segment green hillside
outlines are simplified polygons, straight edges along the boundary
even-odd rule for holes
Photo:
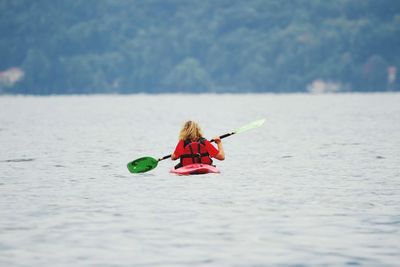
[[[248,0],[244,1],[226,0],[205,1],[177,0],[75,0],[69,1],[55,0],[0,0],[0,92],[38,94],[166,92],[300,92],[312,89],[334,91],[375,91],[400,90],[399,79],[394,72],[400,68],[400,1],[392,0]],[[17,68],[23,72],[22,79],[6,80],[6,74],[11,68]],[[388,77],[388,68],[393,72]]]

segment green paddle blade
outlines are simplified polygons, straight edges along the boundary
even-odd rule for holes
[[[244,132],[254,128],[256,128],[262,125],[265,121],[265,119],[262,119],[258,120],[243,126],[235,131],[234,133],[236,134]]]
[[[128,163],[127,165],[128,169],[131,173],[143,173],[153,169],[157,167],[158,162],[159,161],[151,157],[143,157],[141,158],[140,158]]]

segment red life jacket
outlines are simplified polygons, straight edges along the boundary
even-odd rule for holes
[[[182,155],[180,157],[180,162],[181,166],[185,166],[190,164],[199,163],[211,165],[213,161],[212,160],[206,148],[205,142],[205,138],[200,138],[198,141],[192,142],[189,140],[184,141],[184,151]]]

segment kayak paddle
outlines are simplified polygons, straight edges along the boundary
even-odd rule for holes
[[[127,164],[127,166],[128,170],[132,173],[143,173],[151,170],[157,167],[158,163],[158,162],[171,157],[171,154],[158,159],[157,159],[150,157],[142,157],[132,161]],[[236,130],[232,132],[219,136],[220,139],[222,139],[232,135],[242,133],[247,131],[261,126],[265,121],[265,119],[262,119],[258,120],[243,126]],[[215,140],[211,138],[210,142],[215,142]]]

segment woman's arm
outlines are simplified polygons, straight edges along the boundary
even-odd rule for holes
[[[176,146],[174,151],[171,155],[171,159],[174,160],[178,159],[182,153],[183,149],[183,142],[181,139]]]
[[[215,137],[214,136],[214,140],[216,143],[217,144],[219,153],[216,156],[215,154],[215,158],[219,160],[223,160],[225,159],[225,155],[221,139],[220,139],[219,136]]]

